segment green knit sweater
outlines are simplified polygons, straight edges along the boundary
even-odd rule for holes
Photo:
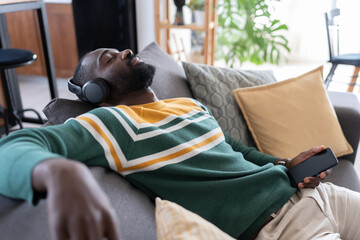
[[[216,121],[205,107],[195,100],[184,98],[177,98],[140,105],[98,108],[60,125],[34,129],[25,129],[11,134],[0,141],[0,193],[9,197],[25,199],[35,204],[37,199],[31,185],[31,172],[35,165],[44,160],[51,158],[64,157],[80,161],[89,166],[102,166],[116,171],[153,198],[158,197],[175,202],[211,222],[233,237],[249,238],[261,225],[270,214],[280,208],[294,193],[295,189],[290,186],[285,167],[272,164],[277,158],[261,153],[253,148],[249,148],[224,135]]]

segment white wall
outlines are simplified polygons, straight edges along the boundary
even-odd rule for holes
[[[155,31],[154,0],[136,0],[136,13],[137,27],[138,49],[139,52],[150,43],[156,40]],[[190,48],[190,30],[179,29],[175,31],[171,31],[171,39],[174,35],[183,37],[184,43],[185,41],[186,48]],[[191,23],[191,12],[189,8],[183,7],[184,15],[184,19],[186,24]],[[170,9],[170,22],[173,22],[175,17],[175,6],[172,1],[173,0],[168,0]],[[165,11],[164,8],[164,0],[160,0],[160,18],[163,19]],[[162,42],[164,43],[166,41],[164,33],[162,36]],[[170,43],[171,46],[174,45]],[[177,49],[173,49],[174,51]]]
[[[283,0],[274,4],[274,10],[277,17],[284,23],[288,25],[289,29],[287,35],[291,52],[288,57],[289,62],[320,62],[328,60],[328,49],[324,13],[330,10],[332,0]],[[341,23],[340,48],[341,53],[360,52],[360,15],[357,13],[360,8],[360,1],[356,0],[337,1],[337,7],[341,9],[341,15],[342,19]]]
[[[154,0],[136,0],[136,10],[137,32],[138,51],[139,52],[145,48],[148,44],[154,41],[155,41],[155,31],[154,10]]]
[[[274,11],[275,17],[280,19],[282,22],[287,24],[289,28],[287,35],[291,52],[287,57],[290,62],[324,62],[328,60],[328,50],[324,16],[324,12],[329,11],[331,7],[332,0],[282,0],[278,2],[273,1]],[[341,9],[342,25],[342,30],[340,38],[341,42],[341,53],[360,52],[360,14],[358,14],[360,7],[360,0],[345,0],[343,1],[338,1],[337,6]],[[136,0],[136,7],[138,46],[138,51],[140,51],[148,44],[155,40],[154,4],[154,0]]]

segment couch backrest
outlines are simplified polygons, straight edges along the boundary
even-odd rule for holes
[[[185,73],[183,69],[178,63],[174,61],[172,57],[165,52],[155,43],[152,43],[137,55],[145,62],[154,65],[156,68],[156,72],[154,78],[153,83],[151,87],[156,94],[159,99],[165,99],[179,97],[188,97],[193,98],[193,95],[190,89]]]

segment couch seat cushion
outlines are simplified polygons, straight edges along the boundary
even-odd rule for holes
[[[333,168],[331,174],[324,180],[327,182],[331,182],[338,186],[345,187],[352,190],[359,192],[360,192],[360,181],[359,177],[356,172],[354,166],[352,162],[344,159],[339,158],[339,164],[335,167]]]

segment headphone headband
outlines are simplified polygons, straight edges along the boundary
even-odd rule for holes
[[[68,87],[69,91],[76,94],[76,95],[80,95],[81,93],[81,87],[77,85],[72,82],[73,78],[74,77],[70,77],[68,80]]]
[[[107,80],[105,80],[101,78],[97,78],[93,80],[87,82],[81,87],[73,82],[73,77],[68,78],[68,87],[69,91],[76,94],[80,100],[92,104],[98,104],[103,102],[107,100],[110,96],[110,89],[106,81]]]

